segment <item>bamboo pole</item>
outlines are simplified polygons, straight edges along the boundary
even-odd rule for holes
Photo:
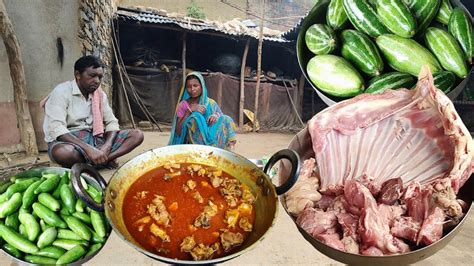
[[[3,0],[0,0],[0,35],[2,36],[6,50],[8,58],[13,87],[15,109],[19,127],[21,141],[27,155],[34,155],[38,154],[38,149],[36,139],[36,135],[33,126],[31,115],[29,109],[27,97],[27,89],[24,69],[19,42],[16,36],[11,22],[8,16]]]
[[[121,70],[121,75],[125,75],[124,76],[129,84],[130,88],[130,91],[133,97],[135,98],[136,102],[150,123],[152,123],[152,129],[154,129],[154,125],[156,125],[160,131],[161,133],[162,131],[157,121],[156,121],[148,110],[146,106],[141,100],[132,83],[125,68],[125,65],[121,56],[119,44],[118,40],[114,36],[117,46],[118,51],[119,67],[120,72]]]
[[[135,122],[131,108],[129,98],[126,90],[124,81],[120,69],[119,58],[117,54],[118,52],[118,41],[116,37],[116,32],[113,20],[111,23],[112,29],[113,38],[112,42],[113,54],[115,57],[116,63],[116,67],[121,83],[122,91],[125,97],[127,106],[127,109],[129,113],[132,124],[133,129],[136,129],[137,126],[136,126]]]
[[[223,87],[224,78],[221,75],[218,82],[217,91],[217,102],[219,106],[222,106]]]
[[[182,52],[182,85],[185,86],[186,86],[185,82],[186,78],[186,42],[187,32],[184,32],[183,35]]]
[[[260,26],[259,37],[257,66],[257,79],[255,93],[254,117],[253,128],[253,132],[256,132],[257,127],[256,126],[258,119],[258,114],[259,92],[260,83],[261,69],[261,58],[262,54],[263,38],[264,11],[265,7],[265,0],[261,0],[261,13]]]
[[[302,115],[303,103],[304,92],[305,78],[303,74],[302,73],[298,82],[298,99],[297,104],[298,102],[298,110],[300,115]]]
[[[245,71],[246,63],[249,47],[250,42],[250,38],[247,39],[247,40],[242,58],[240,78],[240,92],[239,113],[239,127],[242,131],[243,125],[243,118],[244,114],[243,113],[245,98]]]
[[[298,108],[295,105],[293,101],[287,85],[285,80],[283,80],[283,83],[285,87],[290,103],[298,119],[302,126],[304,126],[305,125],[300,116],[298,112]],[[294,94],[297,94],[297,92],[294,92]],[[293,85],[292,88],[294,88]],[[294,96],[296,99],[295,95]],[[291,83],[290,84],[291,86]]]

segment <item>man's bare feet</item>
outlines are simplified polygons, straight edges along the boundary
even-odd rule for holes
[[[119,165],[117,160],[112,160],[114,161],[109,161],[108,163],[99,165],[94,165],[95,168],[99,170],[102,169],[117,169]]]

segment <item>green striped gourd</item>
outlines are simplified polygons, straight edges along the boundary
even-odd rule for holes
[[[448,93],[456,83],[456,77],[453,72],[445,71],[441,71],[433,74],[433,79],[435,87],[441,90],[445,93]]]
[[[423,65],[428,65],[432,73],[440,71],[441,67],[438,61],[431,53],[431,52],[412,39],[407,39],[392,34],[380,35],[376,40],[376,44],[391,67],[400,72],[405,72],[417,77]]]
[[[382,34],[389,33],[388,29],[380,22],[375,11],[366,0],[343,0],[344,9],[349,19],[355,28],[367,34],[372,37],[376,37]]]
[[[445,25],[448,25],[449,19],[451,15],[453,9],[451,4],[450,1],[451,0],[442,0],[437,16],[436,15],[435,20]]]
[[[382,59],[378,50],[376,46],[368,36],[361,32],[354,30],[344,30],[341,34],[341,52],[342,56],[360,70],[365,73],[371,76],[378,76],[382,71],[384,66]]]
[[[345,97],[350,97],[361,93],[364,89],[364,82],[361,76],[353,66],[343,58],[335,55],[316,55],[307,63],[307,72],[310,80],[321,90],[332,96]]]
[[[308,28],[305,34],[305,41],[307,46],[310,51],[317,55],[322,54],[326,54],[331,52],[335,50],[337,44],[335,32],[328,26],[324,24],[314,24]]]
[[[376,11],[379,18],[383,25],[387,27],[391,32],[399,36],[406,38],[412,37],[415,33],[416,29],[416,23],[415,19],[406,5],[400,0],[376,0]]]
[[[388,89],[410,88],[416,84],[416,79],[411,75],[407,73],[397,72],[390,72],[381,75],[370,80],[367,88],[364,93],[381,93]]]
[[[328,24],[331,28],[335,30],[339,30],[345,28],[349,23],[349,21],[346,13],[343,6],[343,0],[331,0],[326,15],[326,20]]]
[[[453,9],[450,19],[448,23],[448,29],[449,31],[459,43],[461,47],[464,52],[469,63],[472,64],[473,50],[473,44],[474,46],[473,38],[473,34],[472,25],[470,20],[468,16],[463,9],[457,7]]]
[[[439,28],[431,27],[426,30],[425,39],[426,45],[436,57],[441,64],[443,68],[454,73],[461,78],[465,78],[468,73],[466,62],[463,52],[453,36],[446,31]]]
[[[441,2],[441,0],[404,0],[414,16],[417,22],[418,27],[417,32],[419,34],[423,34],[425,29],[427,28],[438,13]]]

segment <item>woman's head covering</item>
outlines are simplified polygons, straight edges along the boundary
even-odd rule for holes
[[[199,100],[199,104],[202,105],[207,106],[209,100],[208,99],[208,94],[206,85],[203,77],[201,73],[197,72],[192,72],[188,74],[187,75],[185,80],[189,80],[187,79],[192,76],[197,78],[199,81],[201,85],[202,91]],[[180,96],[178,103],[182,101],[183,100],[188,100],[190,97],[188,92],[186,88],[186,81],[181,89]]]
[[[208,94],[206,85],[203,77],[201,73],[197,72],[191,72],[186,75],[186,79],[187,81],[188,77],[193,76],[197,77],[201,85],[202,91],[199,97],[199,104],[206,106],[206,111],[204,116],[206,120],[212,113],[212,108],[209,102]],[[188,100],[190,97],[188,92],[186,88],[186,80],[185,81],[181,88],[173,120],[170,140],[168,144],[174,144],[178,139],[182,140],[182,136],[176,136],[176,126],[178,118],[177,116],[177,112],[180,102],[184,100]],[[184,134],[184,132],[181,133]]]

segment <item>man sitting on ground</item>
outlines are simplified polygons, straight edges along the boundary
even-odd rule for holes
[[[65,167],[69,167],[78,162],[85,162],[100,167],[114,168],[118,166],[116,159],[129,152],[142,143],[144,134],[138,130],[120,130],[118,121],[108,103],[106,95],[100,88],[101,81],[104,74],[103,65],[99,58],[92,56],[83,56],[75,62],[74,69],[75,79],[57,85],[47,98],[41,101],[45,108],[45,116],[43,125],[45,140],[48,144],[48,154],[51,160]]]

